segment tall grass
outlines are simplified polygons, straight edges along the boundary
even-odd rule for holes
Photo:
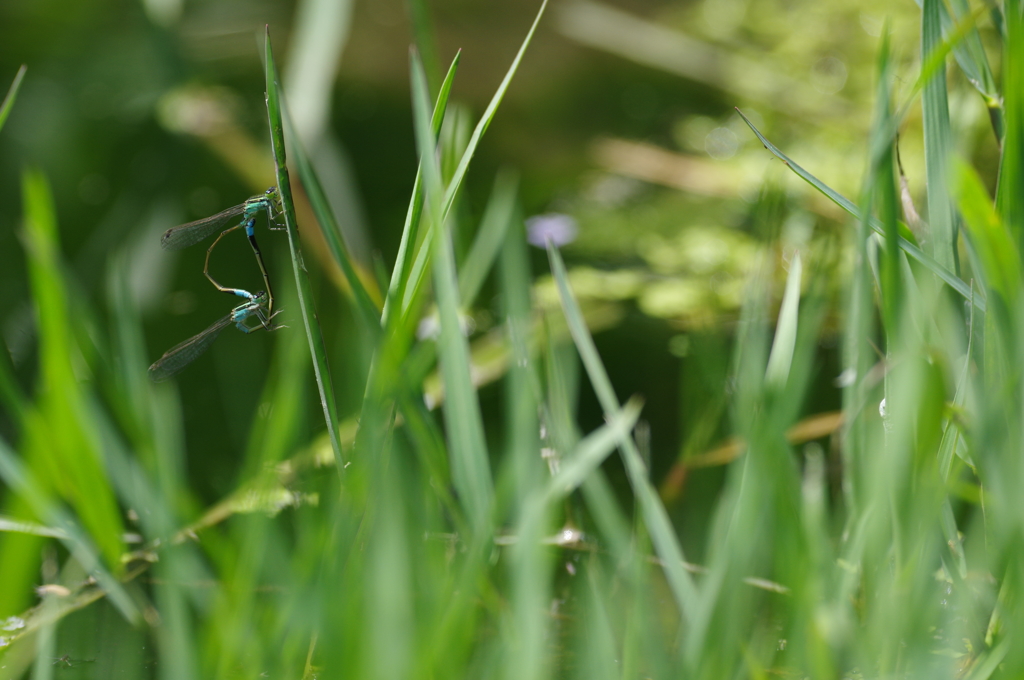
[[[897,101],[887,39],[879,47],[875,111],[863,188],[857,203],[834,191],[755,130],[767,149],[853,216],[844,242],[783,260],[775,243],[765,248],[752,275],[737,331],[728,391],[732,425],[744,452],[729,463],[701,565],[690,562],[653,481],[642,438],[633,436],[643,400],[619,401],[555,244],[546,248],[560,306],[539,306],[512,174],[500,176],[466,259],[456,257],[460,188],[542,16],[544,4],[490,104],[468,137],[441,134],[459,57],[443,80],[423,8],[414,1],[420,47],[410,58],[413,122],[420,161],[397,261],[381,305],[350,259],[309,157],[289,136],[269,37],[266,51],[268,111],[295,280],[283,307],[301,311],[303,326],[280,331],[262,401],[270,407],[251,431],[235,492],[210,508],[198,507],[185,481],[183,423],[174,386],[147,383],[144,346],[121,255],[110,259],[106,326],[72,284],[61,262],[58,225],[46,177],[25,170],[23,237],[37,319],[39,368],[31,391],[16,384],[6,359],[0,362],[0,397],[17,429],[16,442],[0,441],[3,513],[0,517],[0,608],[25,613],[0,625],[0,678],[65,676],[117,678],[702,677],[1019,677],[1024,671],[1024,302],[1021,265],[1024,248],[1024,24],[1019,0],[997,10],[1000,89],[965,1],[922,1],[922,92],[929,229],[921,242],[902,220],[896,133],[911,102]],[[345,419],[337,406],[332,367],[343,363],[324,342],[296,228],[285,146],[351,293],[371,353],[358,413]],[[945,78],[950,52],[989,108],[1001,154],[996,197],[989,196],[980,170],[955,156]],[[833,440],[795,447],[787,434],[806,412],[825,318],[837,308],[843,325],[842,429]],[[495,363],[502,367],[503,422],[484,419],[478,394],[484,345],[467,337],[463,315],[492,269],[502,318]],[[582,433],[574,415],[578,389],[594,390],[606,423]],[[842,300],[830,299],[825,279],[844,262],[853,262]],[[632,504],[623,505],[604,462],[618,455]],[[302,395],[313,367],[322,408],[305,409]],[[302,435],[304,420],[320,422],[327,436],[311,442]],[[757,215],[778,219],[772,191],[765,191]],[[772,295],[781,267],[787,280],[780,306]],[[425,388],[435,370],[444,392]]]

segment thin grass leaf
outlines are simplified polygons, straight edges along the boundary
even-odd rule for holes
[[[471,306],[484,282],[503,243],[514,213],[518,180],[512,172],[503,172],[498,174],[478,231],[469,253],[460,269],[459,278],[460,301],[464,308]]]
[[[981,660],[975,667],[973,671],[967,676],[969,680],[987,680],[994,676],[1006,657],[1013,643],[1014,638],[1010,637],[1006,637],[999,642],[995,647],[979,656]]]
[[[104,567],[94,546],[74,520],[52,500],[35,479],[23,466],[4,439],[0,438],[0,478],[16,493],[23,497],[31,507],[34,514],[48,525],[61,531],[64,536],[61,541],[86,572],[95,578],[100,587],[105,591],[114,605],[128,621],[134,624],[141,621],[141,612],[117,579]]]
[[[88,390],[77,373],[73,357],[89,353],[92,344],[86,336],[76,336],[75,319],[87,316],[74,298],[74,288],[65,286],[54,201],[46,177],[38,171],[26,171],[23,180],[25,219],[23,235],[27,253],[40,343],[39,357],[40,397],[24,422],[23,444],[25,456],[34,473],[45,476],[45,483],[70,504],[109,564],[115,569],[123,549],[123,522],[102,463],[101,446],[86,408]]]
[[[49,527],[35,523],[18,520],[17,519],[0,515],[0,532],[7,532],[20,533],[53,538],[66,539],[68,534],[61,529]]]
[[[978,31],[973,22],[987,9],[982,6],[971,12],[967,0],[951,0],[950,5],[954,19],[949,18],[945,5],[940,6],[943,19],[943,32],[950,35],[950,22],[954,20],[964,23],[968,20],[972,24],[966,34],[962,43],[958,41],[954,49],[955,58],[968,79],[981,95],[988,109],[996,139],[1001,142],[1003,134],[1002,111],[1002,99]]]
[[[980,272],[988,288],[1003,298],[1007,306],[1012,309],[1020,293],[1022,265],[1021,257],[1011,234],[993,205],[980,177],[975,169],[962,161],[957,163],[954,192],[959,210],[964,219],[965,231],[982,266]]]
[[[1005,128],[1000,165],[996,204],[1003,222],[1009,230],[1020,252],[1024,253],[1024,192],[1020,191],[1024,183],[1024,19],[1020,16],[1018,2],[1006,7],[1006,37],[1003,67],[1003,84]]]
[[[737,111],[768,151],[784,162],[795,173],[849,214],[859,220],[863,219],[861,212],[854,203],[829,187],[793,161],[765,137],[741,111]],[[956,275],[942,266],[903,236],[899,236],[898,246],[911,257],[920,263],[966,299],[971,300],[981,311],[985,311],[985,301],[983,297],[971,294],[970,286]],[[881,222],[873,216],[869,216],[865,219],[869,227],[884,237],[885,231]]]
[[[302,256],[287,164],[281,109],[281,97],[268,26],[265,39],[267,104],[272,146],[276,168],[277,184],[281,197],[300,308],[313,362],[314,372],[332,448],[339,475],[343,474],[344,466],[338,434],[338,409],[321,329],[319,323],[312,294],[312,289]]]
[[[441,219],[447,219],[458,191],[467,172],[469,165],[483,135],[492,121],[531,40],[547,5],[548,0],[543,0],[535,19],[510,67],[481,117],[472,134],[453,176],[446,189]],[[415,297],[415,292],[420,290],[426,274],[425,257],[420,267],[414,266],[409,277],[414,293],[411,297],[407,291],[405,299],[410,300]],[[415,265],[420,265],[421,261],[418,257]],[[408,312],[404,307],[403,312]]]
[[[12,83],[4,100],[0,106],[0,129],[2,129],[13,106],[27,69],[27,65],[23,64],[19,69]]]
[[[879,253],[880,267],[878,289],[881,297],[883,318],[890,345],[896,341],[902,325],[904,299],[899,246],[899,201],[895,170],[895,140],[888,132],[894,125],[890,89],[891,78],[889,36],[886,31],[879,52],[875,115],[869,139],[868,171],[865,186],[866,197],[862,209],[863,215],[871,215],[877,209],[883,231],[882,248]],[[935,249],[944,252],[950,242],[938,242],[939,233],[933,232]],[[955,271],[957,262],[955,257],[946,257],[953,265]],[[948,134],[948,114],[946,124]]]
[[[620,439],[620,449],[632,489],[639,503],[646,526],[662,563],[668,582],[684,620],[689,620],[697,604],[697,591],[692,579],[685,569],[683,553],[666,512],[648,478],[648,473],[632,438],[627,436]],[[620,409],[616,395],[587,328],[581,311],[570,288],[564,264],[556,248],[549,242],[548,251],[553,276],[557,285],[564,314],[579,353],[606,417],[610,417]]]
[[[381,324],[387,323],[391,306],[402,300],[408,280],[409,257],[419,242],[419,230],[423,205],[422,169],[418,167],[412,194],[405,221],[394,268],[383,310]],[[440,132],[454,79],[461,55],[460,49],[453,59],[436,99],[431,122],[431,128],[436,140]]]
[[[446,189],[443,216],[447,218],[457,193],[466,174],[471,160],[482,137],[491,123],[504,96],[532,39],[546,8],[548,0],[543,0],[539,10],[511,65],[480,119],[472,134],[456,170]]]
[[[429,231],[433,255],[434,287],[440,321],[441,332],[438,342],[438,353],[445,385],[444,417],[451,451],[453,483],[467,509],[467,514],[474,529],[480,531],[488,527],[493,491],[482,418],[476,392],[470,374],[471,365],[468,343],[462,332],[458,314],[459,304],[456,273],[449,231],[442,215],[442,188],[431,126],[426,79],[417,55],[414,51],[411,56],[411,72],[417,144],[425,186],[425,194]]]
[[[948,194],[947,169],[952,145],[946,83],[946,71],[944,62],[925,84],[922,97],[923,124],[925,152],[928,219],[932,244],[932,254],[937,264],[954,273],[960,271],[956,245],[957,235],[955,220]],[[922,16],[922,60],[926,60],[942,43],[941,15],[944,11],[941,0],[924,0]]]

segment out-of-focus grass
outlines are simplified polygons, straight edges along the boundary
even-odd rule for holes
[[[230,494],[208,508],[187,482],[188,427],[178,400],[198,397],[188,384],[151,386],[131,277],[131,249],[114,251],[107,272],[109,318],[102,320],[62,262],[54,199],[41,172],[25,171],[22,236],[31,284],[39,363],[31,390],[0,361],[0,385],[14,437],[1,439],[0,607],[21,614],[0,622],[0,677],[79,675],[86,677],[709,677],[1017,677],[1024,671],[1021,544],[1024,309],[1020,292],[1024,199],[1017,190],[1024,161],[1024,20],[1017,0],[997,14],[1006,32],[986,48],[1000,56],[1001,88],[992,80],[980,34],[951,20],[946,5],[924,0],[922,12],[925,202],[928,228],[920,242],[902,224],[896,153],[900,117],[897,66],[888,34],[878,48],[871,123],[861,142],[865,174],[856,204],[796,164],[748,119],[766,149],[854,217],[841,238],[810,235],[781,190],[767,184],[749,209],[750,234],[725,243],[697,230],[678,240],[670,231],[642,247],[652,270],[628,272],[570,271],[554,242],[546,244],[551,279],[536,284],[515,182],[501,173],[464,258],[456,246],[469,214],[463,190],[474,158],[528,49],[545,3],[475,128],[446,121],[456,69],[440,85],[424,3],[413,3],[427,68],[414,50],[411,61],[412,124],[419,158],[398,259],[380,316],[322,190],[314,163],[292,148],[332,261],[343,271],[363,328],[360,362],[322,338],[316,319],[337,314],[339,291],[316,284],[300,252],[274,57],[267,48],[267,96],[277,175],[285,200],[295,286],[284,287],[282,307],[302,312],[304,327],[280,330]],[[741,446],[718,458],[685,447],[673,496],[698,494],[698,466],[726,464],[697,558],[661,497],[644,413],[661,406],[653,398],[624,400],[592,334],[611,314],[594,299],[619,303],[681,271],[708,276],[707,297],[732,302],[732,346],[701,350],[714,359],[729,357],[726,379],[697,394],[715,420],[724,409]],[[998,195],[991,199],[982,178],[992,171],[951,156],[959,146],[938,52],[952,52],[1002,139]],[[813,412],[822,347],[841,330],[842,412],[811,440],[794,435]],[[231,382],[251,379],[255,363],[245,338],[230,349]],[[476,298],[492,284],[499,317],[475,336]],[[332,395],[339,367],[362,371],[339,403],[357,404],[345,421]],[[605,421],[586,431],[578,416],[580,398],[595,399]],[[501,378],[501,413],[486,413],[480,388]],[[686,330],[715,321],[690,310],[676,319]],[[686,441],[711,441],[713,424],[682,433]],[[951,5],[958,22],[975,15],[959,0]],[[311,365],[318,372],[320,409],[311,393]],[[53,666],[62,655],[95,661]]]

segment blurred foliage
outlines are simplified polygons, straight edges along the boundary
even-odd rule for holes
[[[480,147],[472,133],[529,30],[536,7],[508,1],[9,0],[0,5],[0,84],[29,68],[0,135],[0,339],[0,616],[0,676],[220,678],[284,675],[583,677],[909,676],[1012,677],[1020,668],[1019,462],[1020,362],[1020,171],[1022,23],[1017,0],[996,4],[713,0],[563,0],[551,4]],[[287,100],[293,170],[288,209],[304,248],[256,225],[289,330],[224,337],[170,386],[149,386],[144,365],[231,307],[202,277],[202,247],[171,255],[157,246],[163,230],[233,205],[279,181],[266,131],[263,26],[273,34]],[[922,33],[937,46],[948,32],[922,30],[922,11],[976,20],[921,105]],[[908,227],[990,306],[983,319],[895,247]],[[882,239],[807,185],[763,148],[734,107],[799,165],[877,218]],[[221,243],[212,264],[219,280],[255,291],[261,279],[240,236]],[[316,368],[334,379],[339,450],[332,453],[307,350],[323,332]],[[421,260],[396,274],[403,294],[380,329],[371,316],[386,296],[404,232]],[[429,108],[458,49],[462,55],[439,137],[433,138]],[[955,203],[965,238],[923,227]],[[443,191],[469,155],[475,161],[449,211]],[[404,227],[418,170],[424,217]],[[946,175],[944,146],[963,161]],[[409,43],[418,48],[410,83]]]

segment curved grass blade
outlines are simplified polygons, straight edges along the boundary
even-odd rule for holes
[[[106,563],[115,569],[123,550],[124,524],[102,460],[102,447],[85,406],[90,395],[88,385],[76,370],[74,357],[88,354],[96,348],[92,341],[78,336],[73,322],[89,314],[75,298],[75,288],[67,286],[61,255],[55,203],[46,178],[40,171],[26,170],[23,181],[24,237],[39,339],[39,397],[23,422],[22,451],[33,472],[46,469],[45,488],[66,501],[101,552]],[[19,559],[15,551],[0,550],[0,564]]]
[[[1009,230],[994,207],[986,189],[976,170],[965,162],[961,161],[956,164],[956,173],[953,191],[960,211],[964,218],[965,232],[980,262],[984,281],[994,294],[1003,298],[1007,307],[1013,309],[1020,294],[1022,265],[1020,255]]]
[[[620,437],[619,446],[630,483],[639,504],[646,526],[683,619],[689,623],[699,605],[697,589],[690,575],[686,572],[684,555],[668,516],[648,478],[648,471],[632,438],[628,435]],[[620,412],[621,408],[577,302],[570,288],[564,264],[556,248],[549,241],[548,252],[553,276],[556,282],[564,315],[584,366],[606,417],[612,419]]]
[[[265,40],[267,104],[271,141],[275,163],[278,189],[280,193],[300,308],[313,361],[314,371],[326,423],[339,475],[343,474],[344,466],[338,434],[338,409],[322,333],[316,313],[311,286],[301,253],[294,204],[287,165],[281,108],[282,102],[276,66],[273,56],[268,25]]]
[[[420,219],[422,214],[423,202],[422,170],[418,168],[394,268],[389,286],[382,316],[382,324],[387,322],[390,309],[394,300],[401,300],[406,287],[409,263],[409,258],[418,241]],[[431,126],[435,139],[439,134],[444,118],[450,93],[461,55],[461,50],[456,53],[436,100],[431,121]]]
[[[964,31],[962,41],[958,39],[953,44],[953,51],[957,62],[969,81],[981,95],[988,109],[991,122],[997,141],[1001,142],[1003,134],[1002,107],[1001,95],[975,24],[977,17],[988,9],[983,5],[972,12],[966,0],[951,0],[949,8],[954,16],[952,18],[944,3],[938,3],[942,22],[942,32],[953,37],[957,32]],[[952,21],[959,21],[960,25],[955,31],[951,31]]]
[[[2,104],[0,104],[0,129],[2,129],[7,118],[12,108],[21,85],[27,70],[27,65],[23,64],[19,69]]]
[[[829,187],[793,161],[764,136],[738,108],[739,114],[765,147],[769,151],[783,162],[795,173],[856,219],[863,219],[860,211],[854,203]],[[983,312],[986,307],[984,298],[972,293],[969,285],[950,271],[940,265],[918,247],[902,236],[897,239],[900,248],[928,269],[967,300],[972,301],[975,306]],[[873,216],[867,216],[867,223],[871,229],[882,236],[886,235],[882,223]]]
[[[493,119],[504,96],[544,13],[548,0],[543,0],[535,19],[510,67],[473,132],[458,165],[446,190],[441,217],[442,221],[447,218],[480,140]],[[420,289],[425,279],[426,267],[426,258],[418,257],[408,279],[413,287],[413,292],[405,294],[403,301],[410,303],[417,298],[416,292]],[[403,313],[408,311],[408,305],[404,305]]]

